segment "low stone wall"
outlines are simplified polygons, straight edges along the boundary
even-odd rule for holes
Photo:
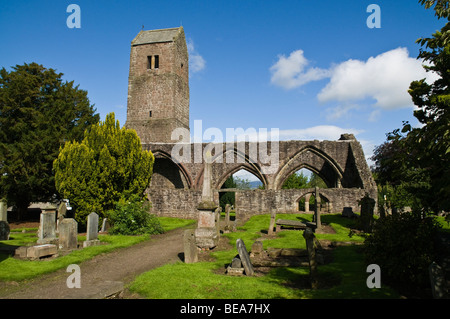
[[[273,211],[277,213],[299,213],[298,204],[301,197],[314,192],[314,189],[293,189],[271,190],[258,190],[248,190],[236,192],[236,202],[235,204],[237,216],[243,218],[258,214],[264,214]],[[331,213],[341,213],[344,207],[351,207],[354,212],[361,211],[357,201],[364,197],[366,191],[364,189],[352,188],[332,188],[330,189],[320,189],[319,193],[326,198],[329,202],[325,211]]]
[[[197,190],[173,189],[158,189],[149,191],[148,197],[152,204],[150,212],[158,216],[163,216],[190,219],[196,219],[198,214],[197,207],[201,200],[201,191]]]
[[[270,213],[272,211],[279,213],[299,213],[298,204],[301,197],[314,192],[314,188],[308,189],[297,189],[263,190],[258,189],[252,190],[240,190],[235,192],[236,201],[235,205],[236,213],[238,218],[247,218],[254,215]],[[149,192],[149,198],[152,203],[151,213],[161,216],[195,219],[198,213],[197,208],[201,200],[201,191],[184,189],[158,189]],[[329,204],[324,207],[324,212],[337,213],[341,213],[345,207],[351,207],[354,212],[359,212],[360,208],[358,204],[359,200],[364,197],[366,190],[357,188],[331,188],[319,190],[320,195],[328,200]],[[376,191],[369,195],[376,200]],[[215,196],[217,202],[218,196]]]

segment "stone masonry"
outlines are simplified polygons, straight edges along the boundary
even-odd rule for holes
[[[152,151],[155,157],[152,180],[147,191],[149,198],[152,202],[152,212],[159,215],[187,218],[198,218],[197,208],[202,199],[203,174],[205,169],[204,154],[212,150],[211,187],[213,191],[214,201],[218,203],[219,193],[223,184],[229,176],[242,169],[246,170],[259,178],[266,189],[258,190],[236,191],[236,209],[237,218],[272,212],[298,212],[298,203],[301,198],[314,193],[314,189],[285,190],[281,188],[285,180],[293,173],[302,168],[307,168],[320,176],[325,182],[328,188],[319,190],[320,196],[328,201],[328,210],[332,212],[342,212],[345,207],[350,207],[355,211],[359,211],[358,201],[367,193],[371,199],[377,200],[377,189],[368,166],[360,143],[350,134],[343,134],[338,141],[286,141],[261,143],[249,142],[210,144],[180,143],[179,135],[172,141],[172,133],[175,128],[181,128],[189,131],[189,80],[187,47],[183,27],[169,29],[141,31],[131,43],[127,115],[126,127],[135,129],[141,139],[143,149]],[[173,161],[173,147],[183,148],[184,161]],[[267,158],[272,158],[273,154],[277,165],[271,170],[267,170]],[[266,156],[255,156],[254,150],[262,151]]]

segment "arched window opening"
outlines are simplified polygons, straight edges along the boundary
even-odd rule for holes
[[[254,189],[263,188],[263,182],[255,175],[251,173],[244,169],[240,169],[240,170],[229,176],[227,180],[222,184],[219,193],[219,203],[224,211],[226,203],[235,206],[235,190],[249,190]]]
[[[282,189],[301,189],[318,187],[319,188],[327,188],[326,184],[321,177],[312,171],[306,168],[301,168],[303,169],[298,170],[289,176],[282,185]]]
[[[150,187],[181,189],[189,187],[185,177],[180,169],[170,158],[162,157],[155,157],[155,162],[153,168],[153,173],[150,185]]]
[[[330,213],[331,211],[331,204],[328,199],[324,196],[320,194],[319,202],[318,203],[316,202],[316,198],[314,193],[307,193],[300,198],[298,202],[298,210],[301,212],[311,213],[315,211],[317,205],[321,212],[326,213]]]

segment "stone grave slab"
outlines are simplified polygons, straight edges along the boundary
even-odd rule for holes
[[[236,240],[236,244],[239,255],[246,275],[251,276],[254,274],[254,270],[252,264],[250,260],[250,257],[248,253],[244,243],[242,239],[240,239],[240,238]]]

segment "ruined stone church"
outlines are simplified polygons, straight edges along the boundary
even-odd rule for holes
[[[143,149],[151,150],[155,157],[152,180],[147,191],[152,204],[152,212],[160,216],[168,216],[186,218],[196,218],[198,213],[197,207],[201,200],[204,166],[204,153],[210,145],[206,143],[193,143],[189,141],[183,145],[183,161],[174,160],[173,153],[174,147],[180,147],[180,141],[176,135],[174,141],[171,134],[177,129],[183,129],[189,133],[189,58],[183,27],[167,29],[142,31],[132,40],[131,44],[126,127],[135,129],[141,140]],[[262,183],[265,189],[235,190],[235,207],[237,219],[274,211],[278,213],[299,212],[299,203],[302,198],[308,199],[314,193],[314,189],[282,189],[282,185],[290,175],[302,168],[307,168],[322,178],[328,187],[319,190],[323,212],[341,213],[345,207],[351,207],[355,211],[360,211],[358,201],[367,194],[376,201],[377,189],[366,161],[360,143],[350,134],[345,134],[337,141],[268,141],[263,146],[268,156],[257,156],[260,152],[251,151],[263,149],[259,142],[238,142],[213,145],[211,186],[217,205],[220,192],[231,191],[222,188],[225,181],[236,172],[243,169],[255,175]],[[267,157],[276,152],[276,169],[267,170]]]

